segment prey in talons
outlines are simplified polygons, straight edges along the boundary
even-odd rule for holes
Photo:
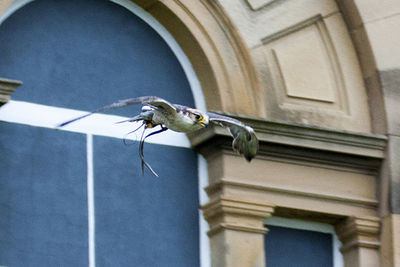
[[[132,105],[142,104],[143,106],[140,114],[129,119],[119,122],[142,122],[142,125],[133,132],[144,126],[144,130],[140,139],[139,148],[139,153],[141,160],[142,171],[144,174],[144,167],[147,167],[153,175],[158,176],[157,174],[145,160],[143,151],[145,139],[151,136],[165,131],[169,129],[173,131],[186,133],[196,131],[206,127],[211,123],[221,126],[228,129],[233,138],[232,146],[233,150],[244,156],[246,160],[250,162],[256,155],[258,151],[259,143],[254,131],[251,127],[234,118],[211,112],[207,112],[181,105],[171,103],[157,96],[142,96],[118,101],[110,105],[105,106],[81,116],[60,124],[58,127],[62,127],[68,124],[84,118],[98,112],[102,112],[111,109]],[[160,129],[145,135],[146,130],[158,126],[162,127]]]

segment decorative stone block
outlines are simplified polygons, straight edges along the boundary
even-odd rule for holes
[[[263,7],[275,1],[276,0],[247,0],[247,2],[252,9],[253,10],[255,11],[262,8]]]
[[[294,105],[305,105],[327,109],[331,109],[347,113],[347,103],[346,94],[342,81],[343,80],[332,43],[326,28],[323,18],[319,16],[311,18],[285,30],[263,39],[266,50],[266,54],[269,59],[271,72],[275,78],[275,85],[281,106],[289,108]]]
[[[342,241],[343,245],[341,249],[343,253],[354,248],[358,248],[362,247],[367,248],[379,248],[380,245],[379,238],[380,221],[379,218],[371,217],[353,217],[346,219],[343,223],[338,225],[336,231],[340,240]]]
[[[336,226],[336,232],[343,245],[341,249],[346,267],[376,266],[380,266],[379,247],[380,249],[380,219],[377,217],[367,216],[369,217],[348,217],[341,223]]]
[[[202,207],[205,219],[209,222],[210,226],[209,237],[219,232],[224,229],[236,230],[239,231],[263,234],[267,232],[267,229],[265,228],[263,223],[266,218],[271,216],[274,210],[274,205],[257,203],[232,197],[227,197],[223,196],[212,200]]]

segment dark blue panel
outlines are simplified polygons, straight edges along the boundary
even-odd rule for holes
[[[57,131],[47,129],[0,122],[0,265],[17,267],[34,266],[88,266],[87,256],[88,247],[87,224],[86,171],[85,150],[85,140],[83,135]]]
[[[192,267],[199,266],[199,236],[197,160],[196,153],[189,149],[150,144],[145,144],[145,157],[160,177],[154,177],[146,169],[146,175],[142,177],[137,145],[125,146],[121,140],[102,137],[94,137],[94,147],[96,226],[96,260],[97,266],[120,266],[151,267],[155,266],[172,267]]]
[[[333,266],[332,247],[332,235],[318,232],[293,229],[273,226],[267,226],[269,230],[266,236],[265,241],[266,258],[268,267],[329,267]]]
[[[135,15],[121,6],[105,0],[41,0],[31,2],[15,13],[0,25],[0,77],[22,80],[24,84],[13,94],[13,99],[85,110],[91,110],[118,100],[143,95],[157,95],[165,98],[172,102],[193,106],[193,100],[189,86],[184,73],[175,56],[160,36],[148,25]],[[116,112],[125,115],[132,115],[133,108],[129,107]]]

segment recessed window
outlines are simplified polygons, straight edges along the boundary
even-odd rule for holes
[[[288,219],[276,217],[273,217],[266,221],[266,226],[269,230],[265,237],[265,243],[266,263],[268,267],[285,267],[289,266],[294,267],[336,267],[343,266],[342,262],[342,258],[339,250],[340,244],[334,232],[333,226],[326,224],[310,222],[299,220]]]

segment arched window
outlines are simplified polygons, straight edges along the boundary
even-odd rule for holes
[[[158,179],[146,171],[142,177],[137,144],[125,145],[122,139],[135,125],[114,125],[123,116],[134,116],[141,107],[132,107],[110,112],[114,115],[102,115],[67,129],[53,129],[56,124],[79,114],[83,110],[91,110],[118,100],[143,95],[157,95],[175,103],[196,106],[192,93],[193,83],[174,52],[160,35],[140,18],[121,5],[108,1],[85,0],[59,1],[42,0],[28,3],[0,23],[0,76],[25,82],[13,95],[12,101],[0,111],[0,167],[2,171],[0,182],[0,265],[13,266],[95,266],[133,266],[199,266],[198,156],[190,147],[185,135],[167,133],[145,145],[145,158],[160,175]]]

